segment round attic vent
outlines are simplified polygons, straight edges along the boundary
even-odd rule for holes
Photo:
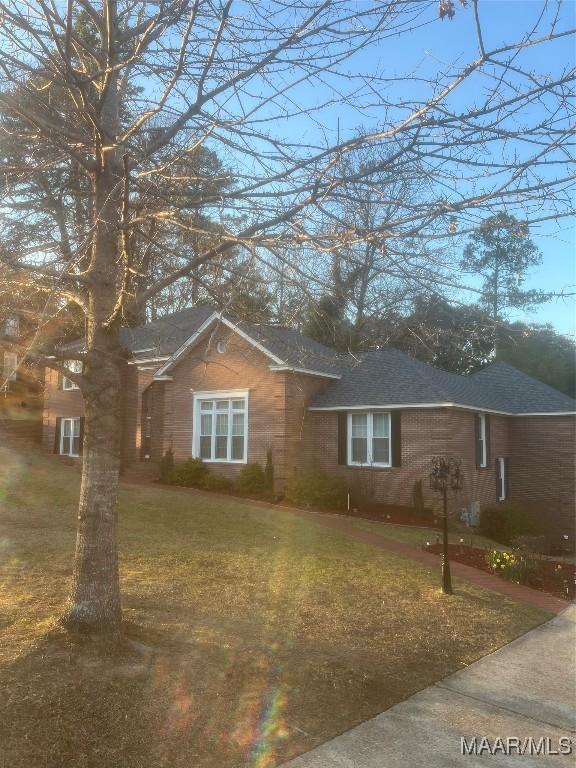
[[[226,352],[227,346],[227,345],[226,341],[221,339],[217,341],[216,348],[218,353],[222,354]]]

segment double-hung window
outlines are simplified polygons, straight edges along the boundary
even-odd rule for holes
[[[80,418],[63,418],[61,422],[60,454],[77,457],[80,453]]]
[[[348,464],[355,466],[374,466],[391,467],[391,421],[389,412],[368,412],[366,413],[349,413],[348,418]]]
[[[77,360],[68,360],[65,364],[66,368],[73,373],[81,373],[83,368],[81,361]],[[62,380],[62,390],[75,390],[79,389],[78,384],[67,377],[63,375]]]
[[[194,404],[193,455],[205,461],[214,462],[243,463],[247,462],[248,402],[247,392],[232,392],[194,393]]]

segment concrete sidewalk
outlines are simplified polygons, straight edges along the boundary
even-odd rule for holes
[[[281,768],[443,768],[477,766],[555,766],[562,768],[576,766],[576,606],[572,605],[553,619],[500,649],[323,745],[285,764]],[[492,746],[497,738],[548,739],[551,747],[558,750],[560,737],[571,738],[572,755],[461,754],[461,736],[470,744],[472,737],[487,737]]]

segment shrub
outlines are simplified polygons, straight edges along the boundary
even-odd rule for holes
[[[424,519],[432,518],[432,511],[425,507],[423,488],[423,481],[420,479],[415,481],[413,485],[412,496],[413,507],[415,516]]]
[[[165,483],[170,483],[172,471],[174,467],[174,457],[173,452],[171,448],[169,448],[164,455],[161,460],[159,469],[160,475],[160,482]]]
[[[286,497],[291,501],[299,505],[322,508],[342,509],[346,507],[347,486],[345,480],[339,476],[319,471],[301,474],[290,481],[286,488]]]
[[[505,551],[491,550],[487,554],[487,562],[491,570],[501,575],[508,580],[521,584],[526,584],[534,574],[535,570],[535,565],[530,558],[523,557],[516,553],[510,553]]]
[[[250,463],[243,466],[239,474],[236,485],[237,489],[242,493],[253,494],[263,494],[267,490],[265,474],[259,463]]]
[[[203,486],[206,489],[211,491],[226,492],[230,491],[233,485],[232,481],[227,477],[221,474],[211,473],[206,475]]]
[[[267,450],[266,464],[264,470],[265,481],[266,487],[269,491],[272,491],[274,486],[274,468],[272,458],[272,453],[271,448]]]
[[[170,473],[170,481],[172,484],[190,487],[204,487],[209,471],[207,467],[200,459],[192,458],[180,463],[176,463]]]
[[[515,503],[505,502],[495,506],[487,508],[481,511],[479,531],[482,535],[504,544],[510,544],[514,538],[525,535],[536,536],[543,532],[542,522],[530,511]]]

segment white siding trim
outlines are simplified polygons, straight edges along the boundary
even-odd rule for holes
[[[367,405],[355,406],[345,405],[325,407],[315,406],[309,406],[307,410],[314,411],[353,411],[423,409],[455,408],[477,412],[489,413],[514,417],[543,416],[567,416],[576,415],[576,411],[531,413],[512,413],[504,411],[460,404],[453,402],[441,402],[437,403],[386,404],[376,405]]]

